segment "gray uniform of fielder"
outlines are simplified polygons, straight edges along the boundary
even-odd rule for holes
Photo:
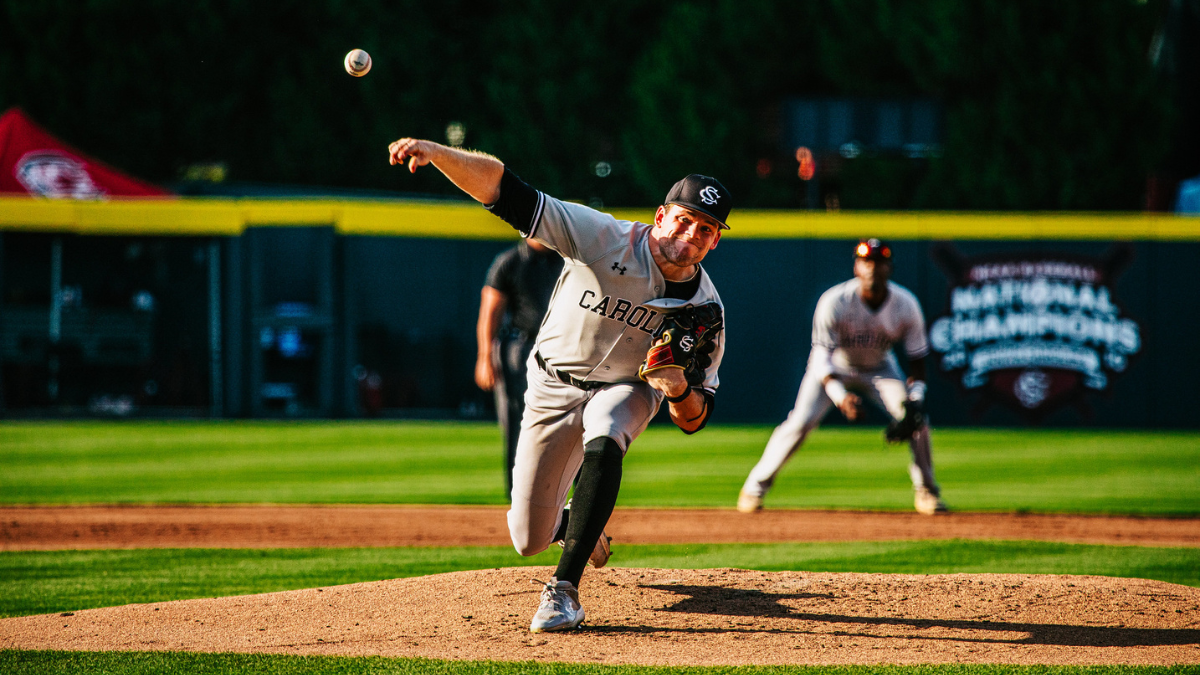
[[[622,221],[584,206],[565,202],[539,193],[539,202],[528,235],[561,253],[565,262],[530,360],[526,405],[517,451],[508,523],[514,547],[523,555],[534,555],[550,546],[559,528],[571,482],[582,463],[585,443],[604,436],[616,440],[623,452],[646,427],[662,403],[663,395],[638,378],[637,371],[651,345],[651,334],[659,324],[663,309],[721,301],[717,291],[701,266],[698,291],[687,300],[662,297],[667,285],[651,254],[647,239],[651,226],[638,222]],[[712,395],[719,385],[718,370],[724,351],[724,335],[720,334],[701,388]],[[547,369],[590,383],[604,383],[598,388],[585,390],[551,376]],[[535,361],[540,355],[545,367]]]
[[[905,380],[892,351],[893,345],[902,345],[910,359],[924,357],[929,351],[924,320],[918,300],[912,293],[900,285],[888,281],[888,298],[876,311],[869,308],[860,297],[858,279],[852,279],[828,290],[820,298],[814,315],[811,352],[794,408],[783,423],[775,429],[759,461],[746,479],[742,493],[760,498],[771,488],[780,470],[834,405],[823,385],[824,376],[832,373],[845,384],[846,389],[864,396],[897,420],[904,416],[904,402],[909,397]],[[935,495],[939,492],[933,473],[928,427],[922,427],[911,440],[912,461],[908,470],[915,490],[927,489]]]

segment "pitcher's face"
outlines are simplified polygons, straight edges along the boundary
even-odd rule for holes
[[[662,255],[672,264],[681,267],[685,267],[699,263],[711,249],[715,249],[719,241],[721,229],[718,222],[705,214],[674,204],[659,207],[651,233],[657,242]]]

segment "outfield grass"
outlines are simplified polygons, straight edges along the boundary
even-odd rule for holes
[[[506,547],[473,548],[364,548],[342,549],[158,549],[0,553],[0,616],[30,615],[128,604],[282,591],[474,569],[531,565],[530,577],[549,578],[558,559],[558,547],[533,558],[522,558]],[[1079,574],[1147,578],[1200,587],[1200,549],[1121,547],[1014,541],[895,541],[891,542],[619,546],[611,564],[619,567],[689,569],[732,567],[772,571],[781,570],[931,574],[950,573],[1012,573]]]
[[[371,657],[290,656],[278,655],[175,653],[169,652],[133,653],[44,652],[0,650],[0,672],[16,675],[54,675],[78,673],[102,673],[114,675],[138,675],[163,673],[197,675],[239,675],[243,673],[264,673],[274,675],[304,675],[327,674],[350,675],[942,675],[1187,675],[1200,672],[1198,667],[1058,666],[959,665],[902,666],[683,667],[613,666],[533,662],[480,662]]]
[[[0,504],[126,503],[383,503],[504,504],[500,435],[493,424],[440,422],[129,422],[5,423],[0,429]],[[1200,515],[1200,432],[1041,431],[944,428],[934,432],[935,464],[947,503],[958,510]],[[714,426],[690,438],[672,427],[653,427],[639,438],[627,457],[619,506],[732,506],[741,484],[769,436],[769,426]],[[766,504],[770,507],[911,510],[906,448],[885,445],[879,428],[830,428],[816,431],[784,470]]]

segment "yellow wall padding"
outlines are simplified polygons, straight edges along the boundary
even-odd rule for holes
[[[491,240],[516,239],[516,232],[475,203],[464,201],[216,199],[201,198],[76,201],[0,196],[0,231],[68,232],[93,235],[133,235],[228,236],[240,234],[246,227],[275,226],[332,226],[341,234]],[[905,212],[825,212],[790,210],[736,210],[729,219],[730,228],[723,236],[736,239],[843,239],[872,236],[895,240],[1010,240],[1033,239],[1061,240],[1200,241],[1200,218],[1156,213],[1084,213],[1062,212],[1008,213]],[[618,219],[652,220],[654,208],[611,210]]]

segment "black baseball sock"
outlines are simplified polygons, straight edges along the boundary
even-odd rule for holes
[[[619,445],[611,438],[603,437],[589,442],[585,447],[584,461],[572,500],[570,516],[564,541],[564,549],[555,574],[556,579],[569,581],[578,588],[582,574],[615,506],[621,480],[623,453]]]

